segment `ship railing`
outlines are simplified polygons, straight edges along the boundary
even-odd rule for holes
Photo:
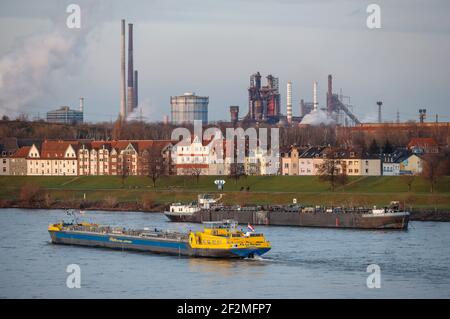
[[[121,228],[113,228],[109,226],[87,226],[74,225],[67,227],[67,229],[75,231],[89,232],[105,234],[110,234],[141,237],[143,236],[146,237],[156,237],[174,239],[184,239],[188,237],[188,235],[183,233],[175,232],[167,232],[169,231],[164,232],[160,230],[156,230],[152,232],[147,231],[143,230],[137,230]]]

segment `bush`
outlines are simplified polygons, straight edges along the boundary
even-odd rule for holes
[[[106,196],[103,201],[104,203],[105,208],[113,208],[117,205],[117,201],[116,197],[112,196]]]
[[[19,196],[20,201],[24,202],[25,203],[31,204],[34,202],[38,202],[42,200],[43,198],[43,194],[42,189],[38,186],[34,184],[26,183],[21,188]]]
[[[146,194],[142,196],[142,206],[144,210],[151,210],[154,206],[154,201],[153,194]]]

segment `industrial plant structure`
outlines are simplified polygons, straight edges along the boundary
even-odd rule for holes
[[[53,123],[66,124],[76,124],[83,123],[83,112],[81,111],[76,110],[72,109],[71,110],[69,106],[63,106],[58,109],[47,112],[46,118],[47,122]]]
[[[171,96],[171,124],[184,124],[189,123],[193,124],[195,120],[201,120],[203,125],[208,123],[208,109],[209,97],[196,96],[195,93],[188,92],[181,96]]]
[[[245,119],[252,121],[264,121],[274,123],[278,122],[280,118],[280,104],[279,83],[278,78],[271,75],[267,75],[267,86],[261,86],[261,74],[258,72],[250,76],[250,86],[248,90],[249,96],[249,110]]]
[[[331,73],[328,77],[327,105],[327,112],[329,116],[334,116],[339,123],[339,118],[343,115],[345,120],[345,116],[349,118],[352,123],[357,125],[361,123],[353,113],[351,110],[351,106],[343,102],[343,98],[342,94],[337,94],[333,93],[332,82],[332,76]],[[344,123],[349,123],[346,119]]]
[[[80,97],[79,102],[79,110],[72,109],[68,106],[62,106],[58,109],[47,112],[46,117],[46,121],[51,123],[68,124],[78,124],[83,123],[84,117],[84,97]]]
[[[133,54],[133,24],[128,24],[128,69],[126,72],[125,51],[125,21],[123,18],[121,21],[121,84],[120,91],[121,89],[120,114],[120,120],[126,120],[127,116],[133,112],[137,108],[138,104],[138,71],[134,69]],[[127,75],[127,82],[126,79],[126,73]]]

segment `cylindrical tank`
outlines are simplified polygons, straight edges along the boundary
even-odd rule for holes
[[[209,97],[196,96],[195,93],[188,92],[181,96],[171,96],[171,120],[172,124],[194,123],[195,120],[201,120],[203,124],[207,124],[208,120],[208,109]]]

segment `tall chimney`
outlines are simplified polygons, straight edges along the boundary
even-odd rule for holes
[[[133,62],[133,24],[128,24],[128,32],[129,30],[128,37],[128,76],[127,99],[127,112],[128,114],[132,112],[134,108],[135,104],[134,103],[134,83],[133,79],[134,75]]]
[[[138,72],[136,69],[134,72],[134,92],[133,90],[134,96],[134,109],[138,107]]]
[[[239,106],[231,106],[229,107],[230,111],[230,118],[232,123],[235,124],[238,122],[239,114]]]
[[[314,81],[313,86],[313,109],[316,110],[317,110],[318,106],[317,97],[317,81]]]
[[[288,82],[287,85],[287,121],[290,125],[292,122],[292,82]]]
[[[84,98],[82,97],[80,97],[79,111],[82,112],[84,112]]]
[[[327,101],[327,111],[330,116],[333,111],[332,92],[332,74],[328,75],[328,84]]]
[[[126,78],[125,63],[126,65],[125,58],[125,19],[122,19],[121,22],[121,76],[120,99],[121,97],[120,104],[120,116],[121,120],[125,120],[127,115],[126,108],[127,107],[126,100],[126,81],[125,76]]]

